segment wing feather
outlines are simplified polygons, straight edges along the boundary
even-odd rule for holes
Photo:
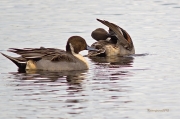
[[[41,47],[39,48],[26,48],[22,49],[14,48],[10,48],[8,51],[15,53],[19,55],[23,58],[28,59],[26,60],[30,59],[35,60],[39,60],[43,58],[44,59],[50,60],[54,62],[61,61],[75,62],[75,57],[72,55],[63,50],[54,48],[47,48]]]
[[[117,42],[124,47],[129,50],[131,50],[133,47],[132,41],[128,33],[123,29],[117,25],[112,23],[105,20],[96,19],[98,20],[96,21],[98,21],[105,25],[115,33],[117,38],[118,38],[118,41]],[[123,36],[126,35],[128,39],[127,39]]]

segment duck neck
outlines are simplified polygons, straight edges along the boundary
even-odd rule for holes
[[[88,66],[89,68],[88,63],[84,57],[80,54],[78,54],[74,53],[76,54],[72,54],[81,61],[86,64],[87,68]]]
[[[87,65],[87,68],[88,66],[89,68],[88,63],[84,57],[80,54],[74,52],[74,48],[72,46],[70,42],[69,45],[69,49],[68,51],[66,47],[66,52],[67,52],[73,55],[74,56]]]

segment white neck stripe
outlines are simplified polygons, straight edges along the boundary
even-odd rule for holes
[[[71,43],[69,43],[71,51],[73,55],[77,53],[74,52],[74,49]]]

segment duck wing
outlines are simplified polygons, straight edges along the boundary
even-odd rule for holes
[[[117,39],[117,44],[121,45],[125,48],[129,50],[131,50],[133,47],[133,43],[131,38],[129,34],[123,29],[117,25],[105,20],[102,20],[98,19],[96,20],[107,26],[108,28],[109,26],[110,32],[109,30],[110,34],[111,35],[115,35],[116,36],[118,40]]]
[[[23,58],[28,60],[32,59],[30,60],[34,60],[37,61],[43,58],[44,59],[46,59],[52,61],[64,61],[75,62],[75,57],[72,55],[63,50],[54,48],[47,48],[41,47],[39,48],[26,48],[22,49],[14,48],[10,48],[8,51],[15,53],[19,55]]]

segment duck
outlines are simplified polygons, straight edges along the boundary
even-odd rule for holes
[[[135,54],[135,49],[131,37],[128,33],[128,32],[124,30],[124,29],[119,26],[115,24],[105,20],[98,19],[96,20],[103,24],[109,28],[109,31],[106,31],[106,30],[102,28],[98,28],[93,31],[92,30],[91,37],[97,41],[91,45],[92,48],[99,49],[96,51],[89,51],[87,56],[89,57],[98,56],[102,57],[111,56],[122,56],[131,55]]]
[[[55,48],[47,48],[43,47],[37,48],[25,48],[21,49],[17,48],[9,48],[8,51],[11,52],[18,54],[21,57],[12,57],[2,53],[1,54],[10,60],[15,64],[17,65],[18,69],[18,71],[35,70],[39,70],[56,71],[82,70],[85,70],[90,69],[86,60],[79,52],[83,50],[98,50],[88,46],[85,40],[85,39],[80,36],[71,36],[68,40],[66,46],[66,51],[64,50],[59,49]]]

